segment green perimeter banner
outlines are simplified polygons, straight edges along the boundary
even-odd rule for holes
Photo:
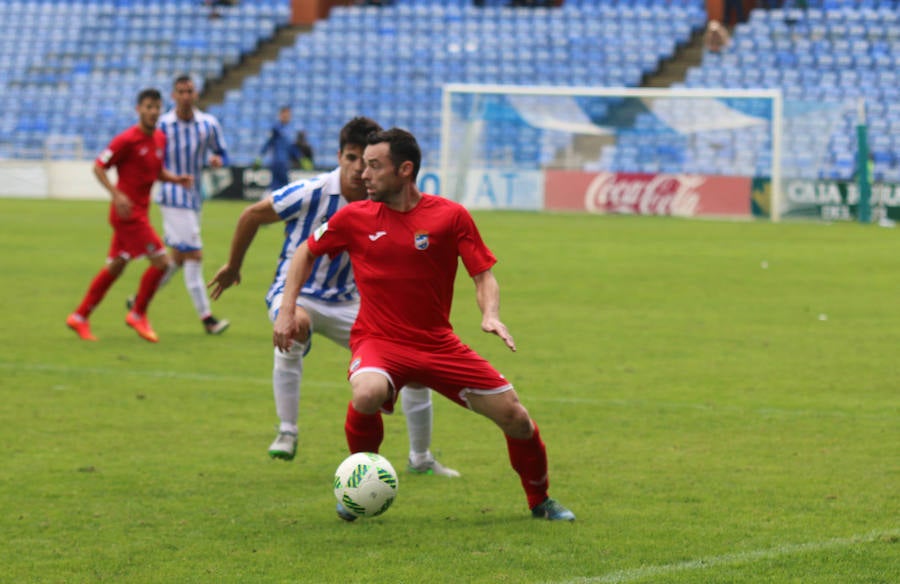
[[[782,183],[784,205],[781,215],[782,219],[813,219],[829,221],[858,221],[859,188],[856,182],[825,180],[787,179]],[[884,217],[900,222],[900,184],[882,183],[877,182],[872,184],[871,215],[873,223]],[[753,182],[753,213],[759,216],[768,216],[771,181],[766,178],[755,178]]]

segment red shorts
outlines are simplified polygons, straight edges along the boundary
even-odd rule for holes
[[[410,383],[417,383],[431,388],[458,404],[468,407],[466,397],[467,393],[486,394],[499,393],[512,389],[513,385],[486,360],[457,339],[443,347],[423,349],[380,339],[364,339],[351,344],[352,355],[348,373],[348,379],[362,372],[379,372],[387,377],[393,388],[398,389]],[[393,391],[393,400],[383,405],[383,410],[391,412],[398,393]]]
[[[135,220],[113,224],[113,235],[108,254],[110,260],[119,257],[131,260],[140,258],[144,256],[153,256],[160,255],[166,251],[163,244],[147,217]]]

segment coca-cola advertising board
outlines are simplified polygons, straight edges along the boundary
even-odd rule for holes
[[[730,177],[687,174],[649,174],[555,170],[546,170],[545,175],[545,210],[650,215],[665,215],[689,217],[751,217],[751,179],[747,177]]]

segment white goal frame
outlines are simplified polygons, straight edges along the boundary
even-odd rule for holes
[[[459,193],[462,185],[451,185],[449,181],[451,174],[451,162],[460,150],[451,147],[452,133],[452,93],[552,96],[565,96],[643,98],[693,98],[704,99],[727,98],[770,99],[772,103],[772,148],[770,221],[779,221],[783,205],[782,190],[782,141],[784,110],[784,99],[781,89],[757,89],[643,88],[609,87],[591,87],[577,86],[565,87],[488,84],[448,83],[443,86],[441,113],[441,143],[440,170],[441,184],[446,185],[445,194]],[[463,153],[471,149],[464,148]]]

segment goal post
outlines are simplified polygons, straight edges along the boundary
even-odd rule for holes
[[[734,90],[524,86],[453,83],[443,86],[441,117],[441,194],[472,207],[556,210],[583,203],[585,211],[685,215],[764,216],[778,222],[782,208],[782,136],[784,111],[781,90]],[[478,195],[492,182],[505,181],[509,186],[505,200]]]

